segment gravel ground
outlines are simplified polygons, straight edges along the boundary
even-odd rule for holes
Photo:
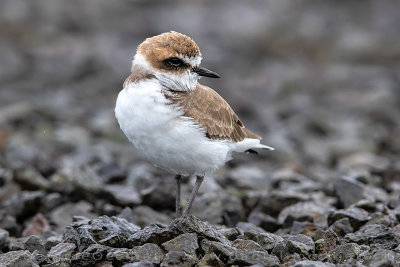
[[[55,0],[2,0],[0,7],[0,266],[250,266],[400,266],[400,14],[397,1],[222,1],[131,1],[85,0],[78,3]],[[250,155],[239,155],[219,171],[206,177],[193,207],[193,216],[174,221],[175,181],[171,175],[155,168],[135,151],[120,131],[113,114],[115,99],[129,70],[135,48],[144,38],[169,30],[175,30],[192,36],[202,49],[204,65],[222,75],[222,79],[201,81],[214,88],[231,104],[248,127],[263,136],[265,144],[276,147],[276,151]],[[185,178],[181,192],[188,196],[195,179]]]

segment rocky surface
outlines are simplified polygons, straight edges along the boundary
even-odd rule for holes
[[[400,266],[400,54],[400,18],[397,0],[331,1],[179,1],[83,1],[78,5],[72,1],[2,0],[0,7],[0,266],[245,266]],[[175,187],[173,176],[154,167],[134,150],[118,127],[113,112],[116,97],[129,70],[135,48],[145,37],[169,30],[176,30],[192,36],[202,50],[204,66],[221,74],[222,79],[200,81],[214,88],[229,102],[247,127],[263,137],[263,142],[276,148],[274,152],[261,151],[258,155],[235,155],[235,159],[215,173],[206,177],[193,207],[193,216],[174,221]],[[194,183],[194,178],[184,178],[182,185],[182,206]]]

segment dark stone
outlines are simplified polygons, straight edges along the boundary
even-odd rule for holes
[[[242,233],[236,228],[223,228],[218,230],[218,232],[219,232],[223,235],[229,240],[232,241],[236,239]]]
[[[354,230],[357,230],[363,225],[371,219],[371,218],[368,213],[364,210],[358,208],[352,207],[349,208],[345,210],[334,210],[329,213],[328,220],[329,226],[338,220],[339,220],[343,218],[348,218],[350,223]]]
[[[185,217],[176,219],[171,223],[170,228],[171,231],[174,232],[175,236],[180,234],[187,233],[196,233],[199,238],[206,238],[210,240],[221,242],[221,243],[230,245],[231,242],[223,235],[216,229],[211,226],[206,222],[201,221],[200,219],[194,216],[190,215]]]
[[[367,245],[375,244],[375,245],[379,244],[382,248],[386,248],[388,249],[396,247],[397,243],[394,235],[391,229],[385,225],[379,224],[368,224],[360,228],[357,232],[348,234],[344,238],[349,241],[360,244],[369,244]]]
[[[137,261],[135,254],[133,249],[123,248],[111,248],[113,249],[109,249],[106,255],[106,259],[107,261],[111,261],[113,265],[120,266],[126,263]]]
[[[239,222],[238,224],[237,222],[236,228],[242,231],[242,232],[253,231],[259,232],[261,233],[265,233],[266,231],[260,227],[257,226],[251,223],[247,222]]]
[[[400,255],[397,253],[393,251],[385,249],[373,248],[372,247],[364,257],[363,260],[363,264],[367,266],[375,267],[396,266],[400,263]]]
[[[102,195],[106,198],[113,204],[121,206],[135,206],[139,205],[142,201],[142,200],[139,194],[134,187],[125,185],[114,184],[112,185],[105,185],[102,190]]]
[[[100,166],[97,170],[97,172],[99,175],[103,183],[113,183],[120,182],[124,181],[127,177],[127,170],[114,163],[108,163],[110,164],[105,164]]]
[[[135,255],[137,260],[143,261],[147,261],[151,262],[155,264],[160,264],[164,257],[164,254],[162,250],[158,245],[150,243],[147,243],[142,246],[136,247],[133,248]]]
[[[16,217],[17,221],[23,221],[28,218],[36,214],[41,208],[43,204],[44,192],[40,191],[23,191],[17,195],[15,195],[10,199],[3,202],[2,206],[6,212],[8,214]]]
[[[156,265],[148,261],[139,261],[141,262],[129,263],[125,264],[121,267],[155,267]]]
[[[279,229],[279,225],[276,219],[271,216],[258,211],[254,211],[249,214],[248,221],[249,222],[255,225],[260,227],[266,231],[269,232],[274,232],[278,230]]]
[[[292,267],[334,267],[335,265],[330,263],[326,263],[319,261],[315,261],[305,260],[303,261],[298,262]]]
[[[229,257],[235,253],[237,249],[233,247],[216,241],[212,241],[205,239],[203,239],[200,243],[201,248],[205,254],[210,253],[214,253],[219,256],[219,257],[222,261],[227,262]]]
[[[128,242],[128,247],[131,247],[145,244],[146,243],[154,243],[159,245],[169,240],[170,240],[176,236],[172,230],[171,229],[161,225],[156,224],[152,224],[148,226],[130,236],[127,242]]]
[[[270,233],[260,233],[252,230],[250,231],[244,233],[244,234],[246,238],[252,240],[256,242],[265,250],[272,250],[275,246],[281,242],[283,242],[283,238],[277,235]]]
[[[15,266],[24,267],[39,267],[39,266],[35,259],[29,251],[25,250],[21,250],[17,251],[12,251],[2,254],[0,254],[0,262],[2,267],[17,267]]]
[[[166,209],[173,210],[175,209],[175,194],[170,192],[175,192],[175,185],[172,181],[172,179],[168,180],[164,180],[157,182],[152,183],[150,186],[140,191],[140,195],[144,203],[152,208],[156,210],[162,210]]]
[[[299,202],[310,200],[305,194],[294,192],[279,191],[275,191],[267,196],[260,199],[258,204],[255,210],[260,211],[266,214],[269,214],[273,216],[277,216],[284,208]]]
[[[351,205],[358,202],[366,197],[364,193],[365,189],[365,186],[361,183],[349,177],[342,177],[337,180],[334,184],[334,188],[337,198],[338,196],[339,204],[340,206],[346,208],[350,207]]]
[[[33,236],[29,236],[23,243],[24,243],[24,249],[27,250],[32,253],[36,250],[41,253],[44,254],[48,253],[47,252],[46,249],[43,244],[43,242],[39,236],[31,235]]]
[[[162,244],[162,246],[167,252],[176,251],[183,251],[188,254],[194,254],[198,248],[199,247],[197,237],[197,235],[193,233],[190,233],[186,234],[182,234],[173,239],[166,242]]]
[[[20,185],[22,189],[31,190],[47,190],[49,187],[49,181],[42,176],[39,172],[32,168],[25,168],[23,169],[19,169],[14,172],[14,180]]]
[[[4,251],[8,249],[9,243],[10,245],[9,235],[8,231],[5,230],[0,228],[0,251]]]
[[[358,244],[352,243],[347,243],[349,244],[344,244],[339,246],[328,254],[328,260],[333,263],[337,264],[341,264],[345,263],[350,259],[356,258],[361,252],[361,248]]]
[[[105,260],[107,253],[109,248],[101,245],[96,244],[92,244],[94,245],[91,245],[86,249],[82,252],[79,252],[72,256],[71,261],[71,265],[75,267],[85,266],[89,267],[90,266],[94,266],[95,264]]]
[[[76,245],[72,243],[60,243],[53,247],[52,247],[47,256],[48,256],[48,258],[55,262],[59,261],[63,262],[68,261],[70,260],[72,255],[76,248]]]
[[[329,206],[325,204],[321,203],[313,202],[300,202],[295,204],[288,206],[281,211],[278,217],[278,223],[282,225],[286,228],[287,227],[291,227],[294,221],[304,221],[313,222],[316,216],[321,216],[325,215],[325,222],[328,212]]]
[[[170,217],[165,214],[158,212],[147,206],[138,206],[133,209],[132,209],[128,207],[124,208],[121,212],[120,217],[124,218],[129,222],[133,223],[141,227],[144,227],[152,223],[167,225],[172,221],[171,217]]]
[[[203,267],[210,266],[221,267],[225,267],[225,265],[218,257],[215,253],[207,253],[200,259],[197,265],[198,266],[205,266]]]
[[[264,251],[246,250],[239,249],[229,256],[228,261],[228,265],[236,265],[234,264],[241,266],[247,265],[260,264],[264,266],[268,266],[275,267],[279,266],[279,260],[276,256],[270,255],[268,255],[268,253]]]
[[[287,235],[283,236],[283,238],[286,242],[286,244],[287,248],[290,253],[298,253],[299,255],[308,256],[312,253],[313,253],[315,249],[315,245],[314,242],[311,237],[300,234],[298,235]]]
[[[338,237],[335,232],[331,231],[328,231],[324,234],[323,239],[319,239],[315,244],[317,252],[321,254],[327,254],[338,246],[340,245],[340,241]],[[318,243],[318,247],[317,245]]]
[[[346,217],[338,220],[333,223],[330,227],[336,234],[342,237],[349,233],[352,233],[353,231],[353,227],[351,226],[349,218]]]
[[[162,267],[173,266],[178,266],[187,267],[194,266],[196,263],[196,258],[193,256],[187,254],[182,251],[173,251],[166,254],[160,266]]]
[[[251,250],[261,251],[265,251],[259,244],[252,240],[238,239],[236,239],[232,244],[232,246],[236,248],[236,249]]]

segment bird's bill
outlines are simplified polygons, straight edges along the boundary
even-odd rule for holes
[[[196,73],[200,76],[208,77],[213,78],[220,78],[220,75],[215,72],[214,72],[203,67],[196,67],[191,70]]]

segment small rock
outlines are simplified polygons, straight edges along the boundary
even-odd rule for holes
[[[355,258],[361,253],[361,249],[359,245],[354,243],[347,243],[349,244],[344,244],[339,246],[328,254],[328,258],[332,263],[339,264],[345,263],[350,259]]]
[[[194,266],[196,262],[196,258],[193,256],[187,254],[182,251],[173,251],[166,254],[160,266],[162,267],[173,266],[178,266],[187,267]]]
[[[48,258],[49,258],[53,261],[65,261],[70,259],[72,255],[73,252],[75,251],[76,245],[71,243],[60,243],[53,247],[52,247],[48,254]]]
[[[364,257],[363,260],[363,264],[367,266],[375,267],[392,266],[397,266],[400,261],[400,256],[397,252],[397,254],[393,251],[385,249],[376,249],[372,248]]]
[[[328,220],[329,225],[333,224],[334,222],[343,218],[348,218],[350,222],[350,223],[354,230],[357,230],[372,218],[369,215],[365,210],[354,207],[351,207],[345,210],[334,210],[329,213]]]
[[[250,231],[244,233],[244,234],[246,238],[252,240],[256,242],[265,250],[272,250],[275,246],[281,242],[283,242],[283,238],[277,235],[270,233],[260,233],[252,230]]]
[[[349,241],[360,244],[379,244],[385,248],[392,248],[396,246],[395,236],[393,234],[390,228],[384,225],[380,224],[368,224],[360,228],[357,232],[348,234],[344,238]]]
[[[152,263],[148,261],[142,261],[138,262],[125,264],[121,267],[154,267],[156,266]]]
[[[200,219],[194,216],[190,215],[185,217],[176,219],[171,223],[170,229],[177,235],[184,233],[193,232],[191,233],[196,233],[198,237],[206,238],[210,240],[218,241],[225,244],[230,244],[231,243],[227,238],[206,222],[201,221]]]
[[[120,217],[124,218],[128,221],[137,225],[141,227],[144,227],[152,223],[156,223],[160,224],[167,225],[171,222],[172,218],[162,213],[156,211],[147,206],[138,206],[133,209],[133,210],[128,207],[124,208],[121,213]]]
[[[14,267],[19,266],[23,267],[27,266],[34,267],[39,267],[39,266],[35,259],[29,251],[25,250],[21,250],[17,251],[12,251],[2,254],[0,254],[0,262],[2,267]]]
[[[135,247],[133,248],[135,255],[138,260],[144,261],[148,261],[155,264],[160,264],[164,257],[164,253],[158,245],[150,243],[146,244],[142,245],[144,246]]]
[[[365,193],[365,186],[361,183],[348,177],[343,177],[339,179],[334,183],[334,187],[335,193],[338,198],[340,206],[347,208],[351,206],[353,204],[365,198],[366,198]]]
[[[294,221],[306,221],[313,222],[315,217],[319,215],[323,215],[327,216],[329,207],[328,205],[322,203],[312,202],[300,202],[289,206],[283,209],[280,213],[278,217],[278,223],[283,225],[283,227],[291,227]]]
[[[38,236],[32,235],[33,236],[29,236],[23,243],[24,243],[24,249],[29,251],[32,253],[36,250],[41,253],[44,254],[48,253],[47,252],[46,249],[43,244],[42,240]]]
[[[249,250],[264,251],[264,250],[259,244],[252,240],[238,239],[232,243],[232,246],[238,249]]]
[[[128,242],[128,246],[131,247],[145,244],[146,243],[154,243],[159,245],[167,241],[172,239],[175,235],[171,229],[157,224],[150,224],[150,225],[137,232],[130,236],[127,242]]]
[[[49,187],[49,181],[42,176],[39,172],[32,168],[25,168],[23,169],[19,169],[15,171],[14,175],[14,179],[23,189],[30,190],[47,190]]]
[[[38,213],[38,214],[34,216],[28,225],[27,225],[22,234],[24,236],[37,235],[49,230],[50,230],[50,226],[46,218],[40,213]]]
[[[334,249],[340,244],[340,241],[337,235],[335,234],[335,232],[331,231],[328,230],[326,233],[324,234],[323,239],[319,239],[317,242],[315,242],[316,249],[320,254],[326,254],[328,253]],[[317,249],[317,242],[318,242],[318,249]],[[322,241],[322,242],[318,242],[318,241]]]
[[[8,231],[5,230],[0,228],[0,251],[3,251],[7,249],[10,243],[9,236],[9,235]]]
[[[235,264],[240,266],[257,264],[261,264],[263,266],[279,267],[279,260],[276,256],[270,255],[268,255],[268,253],[264,251],[244,250],[238,249],[233,254],[232,253],[228,259],[228,263],[229,265],[233,265]]]
[[[237,222],[236,228],[239,229],[244,232],[250,231],[254,231],[262,233],[265,233],[266,231],[260,227],[257,226],[251,223],[247,222],[239,222],[238,224]]]
[[[308,196],[302,193],[282,191],[275,191],[265,197],[262,197],[259,201],[259,203],[255,210],[274,216],[278,215],[284,208],[299,202],[310,200]]]
[[[219,232],[223,235],[229,240],[232,241],[236,239],[241,233],[239,229],[235,228],[223,228],[218,230],[218,232]]]
[[[306,260],[298,262],[293,266],[296,267],[334,267],[335,265],[330,263],[326,263],[319,261],[315,261]]]
[[[349,218],[343,218],[334,222],[330,227],[336,234],[342,237],[345,235],[354,231],[352,226],[351,226]]]
[[[113,263],[113,267],[115,265],[120,266],[126,263],[136,261],[134,250],[126,248],[113,248],[109,250],[106,256],[107,261],[111,261]]]
[[[197,235],[193,233],[186,233],[188,234],[184,234],[177,236],[177,237],[162,244],[162,246],[167,252],[176,251],[183,251],[188,254],[194,254],[199,246],[198,243],[197,239]]]
[[[85,266],[89,267],[90,266],[94,266],[95,264],[105,260],[108,251],[108,247],[96,244],[92,244],[94,245],[91,245],[86,249],[82,252],[79,252],[72,256],[71,261],[71,265],[74,266],[78,267]]]
[[[153,182],[150,186],[140,191],[140,196],[145,204],[156,210],[163,210],[167,209],[174,210],[175,206],[175,195],[170,193],[175,191],[175,183],[172,182],[172,179],[166,179],[164,180],[160,180],[157,182]]]
[[[66,196],[62,196],[60,193],[54,192],[46,195],[44,199],[44,209],[47,210],[52,210],[63,203],[65,201],[64,197]]]
[[[117,184],[113,185],[104,185],[102,194],[113,204],[121,206],[135,206],[139,205],[142,201],[140,196],[136,189],[131,186],[122,185],[118,185]]]
[[[311,237],[300,234],[298,235],[286,235],[282,238],[287,241],[286,245],[290,253],[297,253],[300,255],[308,256],[315,250],[315,246],[314,242]]]
[[[207,240],[208,239],[204,239],[200,242],[200,246],[204,253],[214,253],[217,255],[224,261],[234,254],[236,250],[237,249],[233,247],[219,242]]]
[[[92,213],[93,207],[89,202],[82,200],[76,203],[67,203],[58,207],[52,211],[50,217],[51,221],[57,225],[57,230],[62,230],[71,223],[72,223],[72,217],[78,215],[83,215],[92,218],[96,216]]]
[[[49,250],[56,245],[62,242],[62,236],[60,235],[55,235],[57,236],[52,236],[48,238],[44,241],[44,245],[47,251],[48,250]]]
[[[225,267],[225,265],[218,257],[215,253],[207,253],[201,258],[197,265],[198,266],[210,266],[221,267]]]
[[[255,225],[260,227],[266,231],[269,232],[274,232],[278,230],[279,229],[279,225],[276,219],[271,216],[258,211],[254,211],[249,214],[248,221],[249,222]]]
[[[127,177],[127,170],[114,163],[108,163],[110,164],[105,164],[101,166],[100,167],[97,171],[103,183],[107,183],[105,184],[112,183],[121,182],[125,180]]]
[[[23,221],[28,218],[36,214],[41,208],[43,204],[44,192],[40,191],[23,191],[18,194],[13,196],[12,198],[8,200],[3,202],[2,206],[6,212],[6,213],[10,215],[15,216],[18,221]]]

